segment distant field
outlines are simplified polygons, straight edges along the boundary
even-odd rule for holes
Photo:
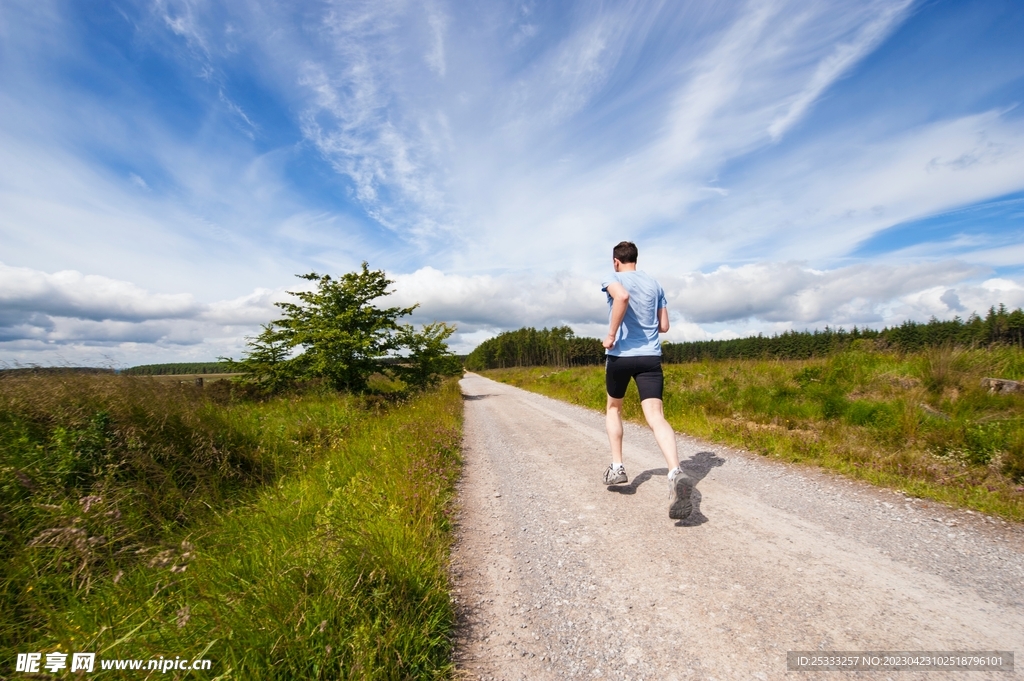
[[[665,414],[678,431],[788,461],[813,464],[876,484],[1017,520],[1024,520],[1024,394],[993,394],[981,384],[984,377],[1024,379],[1024,351],[1017,348],[962,350],[946,347],[910,354],[847,350],[819,360],[724,360],[665,365]],[[490,378],[603,411],[606,398],[602,367],[553,368],[535,367],[483,371]],[[625,406],[627,418],[642,420],[636,388],[631,384]]]
[[[195,383],[195,380],[201,378],[205,383],[234,378],[244,374],[238,373],[205,373],[201,374],[195,373],[189,374],[174,374],[148,375],[149,378],[164,383]]]

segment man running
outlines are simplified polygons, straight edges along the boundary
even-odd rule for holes
[[[604,473],[604,483],[609,486],[628,482],[622,460],[623,425],[621,416],[623,400],[631,377],[636,382],[643,412],[667,463],[670,495],[669,518],[684,519],[691,514],[692,480],[679,466],[675,435],[663,412],[663,377],[659,334],[669,331],[669,319],[664,291],[655,279],[636,268],[638,249],[633,242],[623,241],[613,248],[613,274],[601,284],[609,304],[609,333],[602,342],[606,350],[606,384],[607,396],[606,427],[612,449],[612,463]]]

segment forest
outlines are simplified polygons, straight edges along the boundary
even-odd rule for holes
[[[720,359],[809,359],[856,347],[865,349],[915,352],[934,347],[984,348],[998,346],[1024,347],[1024,311],[1020,308],[1011,311],[1002,305],[990,307],[984,318],[975,313],[964,319],[940,320],[933,318],[926,323],[909,321],[879,330],[854,327],[850,330],[825,326],[825,330],[791,331],[770,336],[759,335],[745,338],[661,344],[664,363],[679,363]],[[524,328],[503,333],[482,343],[466,357],[465,366],[470,370],[532,366],[551,366],[564,367],[600,364],[604,359],[604,350],[599,339],[576,336],[568,326],[549,329]]]

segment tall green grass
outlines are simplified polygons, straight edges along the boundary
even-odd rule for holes
[[[400,404],[372,402],[331,392],[284,397],[262,402],[210,398],[208,392],[131,377],[60,377],[59,381],[0,382],[3,538],[1,658],[13,662],[16,652],[94,652],[106,658],[204,657],[214,662],[210,677],[244,679],[443,678],[451,675],[450,633],[454,622],[445,569],[451,533],[449,514],[458,465],[462,402],[454,382]],[[139,672],[105,672],[111,678],[138,678]]]
[[[877,484],[1019,520],[1024,519],[1024,395],[991,394],[981,384],[982,377],[1024,378],[1024,351],[1013,348],[968,350],[944,347],[913,354],[884,353],[854,349],[816,360],[729,360],[666,365],[665,412],[671,423],[680,431],[790,461],[814,464]],[[606,400],[602,367],[559,370],[539,368],[485,371],[492,378],[602,411]],[[623,408],[628,419],[643,420],[637,395],[632,386]]]

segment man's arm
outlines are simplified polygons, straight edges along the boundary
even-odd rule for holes
[[[617,282],[612,282],[607,286],[606,290],[613,300],[610,318],[609,332],[602,344],[606,349],[610,349],[614,346],[619,329],[624,318],[628,307],[629,295],[623,286]]]
[[[663,307],[658,309],[659,333],[665,333],[669,331],[670,326],[668,313],[667,308]]]

